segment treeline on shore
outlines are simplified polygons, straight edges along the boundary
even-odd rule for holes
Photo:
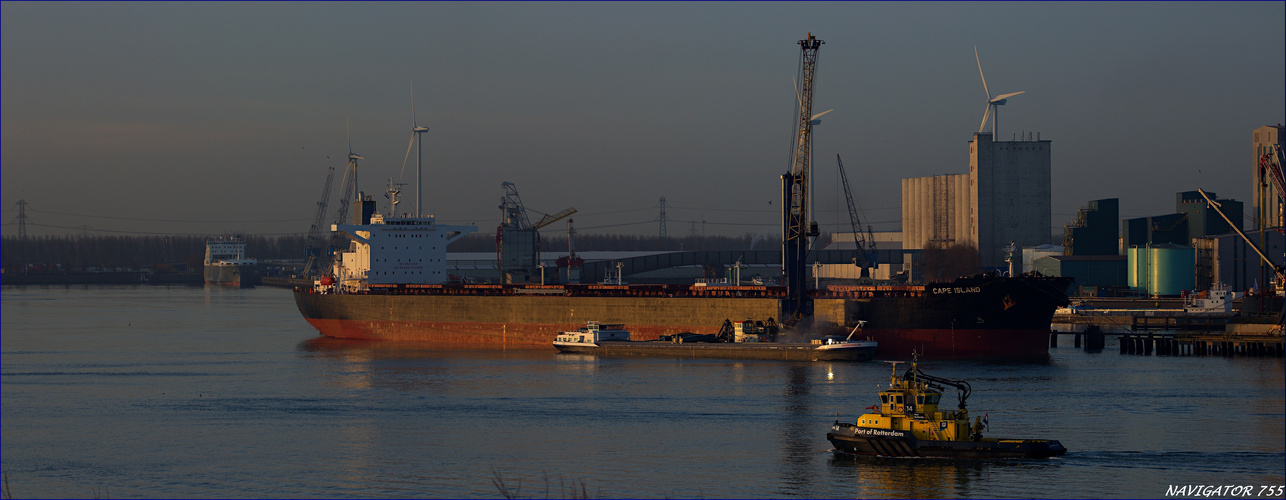
[[[206,242],[216,236],[43,236],[24,238],[5,236],[0,253],[5,272],[18,272],[28,268],[75,270],[98,268],[133,268],[167,266],[199,270],[203,265]],[[770,250],[780,248],[779,238],[750,235],[737,237],[719,236],[688,236],[679,238],[650,236],[585,234],[575,236],[575,246],[578,251],[661,251],[704,250]],[[261,260],[304,259],[305,238],[301,235],[281,236],[252,236],[245,236],[247,257]],[[450,252],[496,252],[495,233],[473,233],[451,245]],[[542,251],[567,251],[567,237],[542,237]]]
[[[12,237],[3,237],[3,266],[7,273],[33,266],[39,268],[59,267],[68,271],[94,268],[138,268],[148,266],[182,264],[199,271],[203,265],[206,242],[216,236],[40,236],[23,239]],[[247,257],[261,259],[297,259],[302,257],[305,237],[301,236],[245,236]]]

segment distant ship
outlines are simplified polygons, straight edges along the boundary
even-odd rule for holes
[[[207,241],[204,265],[204,282],[208,284],[246,288],[252,287],[258,283],[257,259],[245,258],[245,242],[242,236],[228,236],[213,240]]]

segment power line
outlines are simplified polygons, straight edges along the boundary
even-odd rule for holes
[[[308,219],[263,219],[241,220],[196,220],[162,219],[136,218],[98,215],[78,214],[52,211],[38,210],[33,209],[31,212],[60,215],[93,218],[134,221],[155,222],[196,223],[245,223],[268,222],[295,222],[308,221]]]
[[[64,226],[29,223],[28,225],[48,228],[67,229],[89,232],[132,234],[167,236],[206,236],[220,234],[217,232],[195,233],[173,233],[157,232],[96,229],[83,226],[77,227]],[[238,233],[250,236],[287,236],[306,235],[306,233],[298,232],[300,233]]]

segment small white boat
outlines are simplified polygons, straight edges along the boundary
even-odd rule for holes
[[[1192,314],[1225,314],[1233,312],[1233,301],[1241,297],[1238,293],[1231,291],[1225,283],[1216,283],[1207,291],[1193,294],[1189,294],[1184,297],[1185,305],[1185,312]]]
[[[878,346],[878,342],[871,340],[854,340],[853,337],[866,323],[865,321],[859,321],[852,330],[848,336],[842,338],[837,335],[824,337],[820,341],[820,345],[815,350],[832,353],[847,352],[858,352],[869,353],[869,356],[865,355],[859,356],[858,359],[872,359]]]
[[[557,348],[561,351],[568,352],[578,351],[587,348],[595,348],[599,346],[598,341],[630,341],[630,332],[624,329],[624,324],[600,324],[596,321],[589,321],[587,325],[574,331],[566,331],[559,334],[553,344]]]

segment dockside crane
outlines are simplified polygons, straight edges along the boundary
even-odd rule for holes
[[[329,262],[322,262],[323,258],[328,259],[327,249],[323,248],[322,228],[325,218],[325,213],[328,203],[335,173],[335,167],[329,167],[321,197],[317,204],[317,211],[307,236],[305,248],[305,257],[306,261],[301,276],[309,276],[320,261],[324,265]]]
[[[1283,175],[1283,151],[1280,145],[1274,145],[1270,151],[1262,155],[1259,160],[1259,168],[1260,202],[1262,207],[1269,203],[1276,204],[1278,216],[1282,216],[1284,207],[1283,198],[1286,193],[1286,180]],[[1274,224],[1279,232],[1283,231],[1282,219],[1274,221],[1261,222],[1260,227],[1272,227]],[[1272,200],[1268,200],[1264,193],[1269,186],[1273,187],[1277,196]],[[1258,217],[1262,219],[1267,212],[1266,210]]]
[[[810,238],[818,234],[817,224],[809,218],[809,188],[811,160],[812,121],[817,118],[812,111],[818,50],[824,42],[809,33],[807,38],[798,42],[801,48],[799,68],[797,102],[799,114],[791,170],[782,175],[783,197],[783,274],[788,295],[783,302],[782,312],[786,323],[791,324],[812,311],[807,298],[807,255],[809,250]]]
[[[837,154],[837,160],[840,177],[847,203],[856,252],[855,263],[861,270],[860,278],[870,278],[870,268],[875,266],[873,255],[874,246],[874,238],[868,225],[868,234],[864,234],[861,229],[861,223],[856,206],[841,157]],[[866,235],[870,235],[869,240]]]
[[[1245,242],[1249,246],[1259,255],[1266,266],[1272,269],[1275,274],[1275,282],[1280,290],[1283,282],[1284,272],[1283,266],[1274,263],[1258,246],[1240,230],[1237,224],[1233,223],[1221,209],[1221,204],[1214,200],[1206,193],[1201,189],[1197,190],[1205,199],[1210,207],[1214,209]]]
[[[540,240],[539,230],[577,212],[575,208],[570,207],[554,214],[547,214],[534,224],[531,223],[515,184],[503,181],[502,186],[504,193],[501,204],[502,218],[496,234],[497,267],[501,274],[502,283],[512,283],[514,275],[521,274],[528,278],[539,263]]]

